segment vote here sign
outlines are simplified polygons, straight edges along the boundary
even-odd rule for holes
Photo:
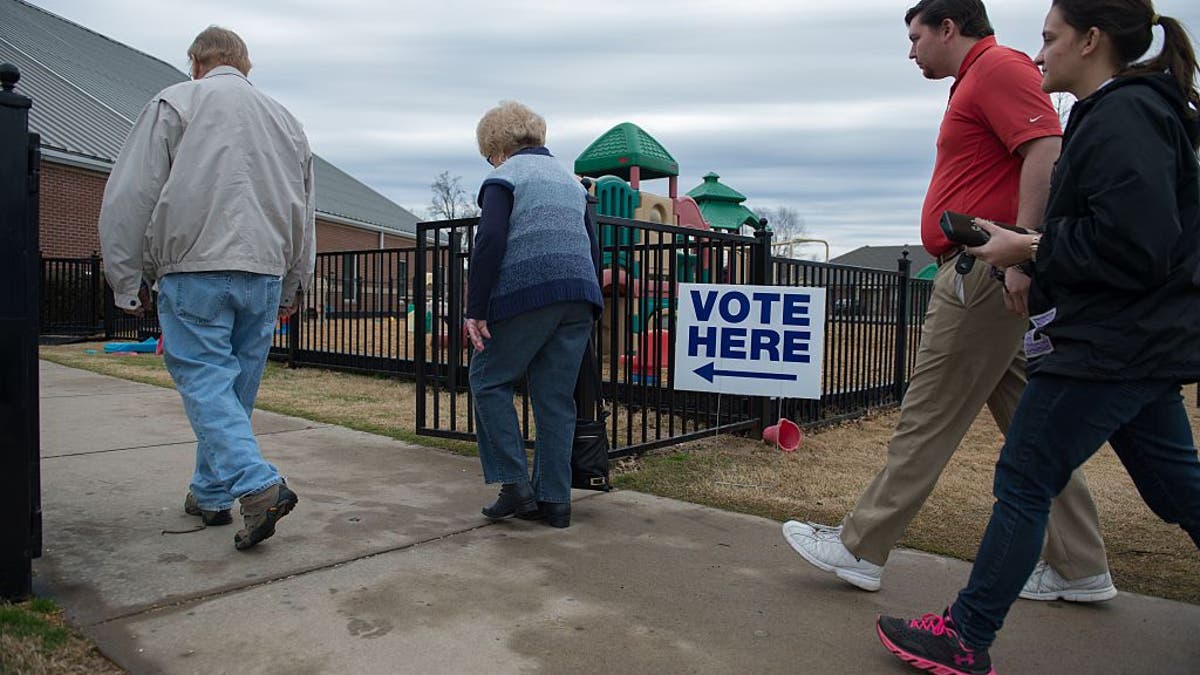
[[[823,361],[826,291],[822,288],[759,286],[739,286],[680,283],[675,341],[674,380],[677,389],[775,397],[819,399],[821,395],[821,369]]]

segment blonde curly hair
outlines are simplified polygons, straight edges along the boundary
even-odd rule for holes
[[[480,153],[487,159],[499,153],[508,156],[520,149],[528,147],[539,147],[545,145],[546,133],[546,124],[544,119],[528,107],[516,101],[501,101],[499,105],[486,112],[477,124],[476,135]]]

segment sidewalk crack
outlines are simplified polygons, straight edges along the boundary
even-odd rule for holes
[[[501,524],[497,522],[485,522],[474,526],[410,543],[391,547],[363,554],[359,556],[313,566],[266,579],[256,580],[255,582],[178,598],[167,602],[131,609],[120,614],[100,620],[80,625],[81,628],[94,628],[136,617],[165,610],[173,609],[251,590],[286,580],[336,568],[353,563],[392,553],[400,552],[424,545],[440,542],[454,537]]]

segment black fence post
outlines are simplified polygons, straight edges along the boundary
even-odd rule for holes
[[[907,358],[908,348],[907,343],[910,313],[910,295],[911,261],[908,257],[908,251],[904,250],[898,262],[899,275],[896,300],[896,341],[894,385],[894,395],[896,402],[902,401],[907,385]]]
[[[104,294],[104,282],[102,265],[100,256],[94,251],[90,257],[90,275],[86,315],[93,331],[98,328],[105,329],[105,316],[103,312]]]
[[[418,434],[425,428],[426,420],[426,342],[425,318],[428,312],[425,280],[429,250],[427,239],[430,229],[422,223],[417,226],[417,249],[414,262],[413,289],[414,312],[410,320],[415,323],[411,331],[414,337],[413,351],[414,359],[416,401],[415,406],[415,430]],[[438,233],[434,228],[433,232],[436,237]]]
[[[287,355],[286,368],[295,368],[296,355],[299,347],[300,338],[299,333],[301,329],[301,314],[306,311],[304,295],[300,295],[294,301],[297,305],[296,310],[289,316],[286,324],[287,328]]]
[[[35,219],[37,186],[31,184],[36,172],[37,148],[28,130],[28,115],[32,100],[12,92],[21,75],[12,64],[0,64],[0,288],[28,290],[0,294],[0,513],[5,514],[0,520],[0,598],[23,599],[31,594],[31,560],[40,555],[40,519],[38,363],[37,356],[39,289],[38,225]]]
[[[463,333],[464,311],[462,300],[464,283],[462,259],[463,234],[455,228],[449,235],[449,246],[446,257],[448,268],[448,287],[446,291],[447,309],[447,322],[446,331],[448,347],[447,360],[448,367],[447,386],[450,393],[452,402],[457,400],[459,373],[462,362],[463,351],[462,347]]]
[[[113,290],[105,280],[102,284],[103,290],[101,296],[101,311],[103,323],[104,339],[109,340],[114,337],[116,329],[115,299]]]
[[[755,242],[752,246],[750,277],[753,285],[774,286],[774,279],[772,260],[772,243],[773,235],[768,225],[767,219],[760,219],[754,233]],[[773,415],[776,407],[772,405],[771,399],[767,397],[753,397],[751,403],[751,413],[757,421],[753,429],[754,436],[760,435],[765,427],[774,423]]]
[[[601,409],[599,391],[602,386],[595,348],[595,323],[583,356],[574,393],[577,419],[595,420],[600,419]],[[586,208],[594,230],[593,235],[600,241],[596,209],[597,199],[589,192],[586,198]],[[590,178],[584,178],[580,181],[586,190],[590,190],[592,183]],[[597,260],[597,282],[601,280],[600,260]]]

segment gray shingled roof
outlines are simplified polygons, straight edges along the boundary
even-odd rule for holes
[[[114,161],[134,121],[147,102],[163,88],[188,79],[178,68],[20,0],[0,0],[0,62],[14,63],[22,74],[16,90],[35,100],[30,115],[31,130],[41,134],[42,147],[108,165]],[[326,161],[316,157],[317,213],[414,235],[419,218]]]
[[[830,262],[851,266],[892,271],[898,270],[898,261],[903,251],[908,250],[909,258],[912,262],[911,270],[914,275],[935,260],[921,245],[914,246],[904,245],[902,246],[864,246],[832,259]]]

